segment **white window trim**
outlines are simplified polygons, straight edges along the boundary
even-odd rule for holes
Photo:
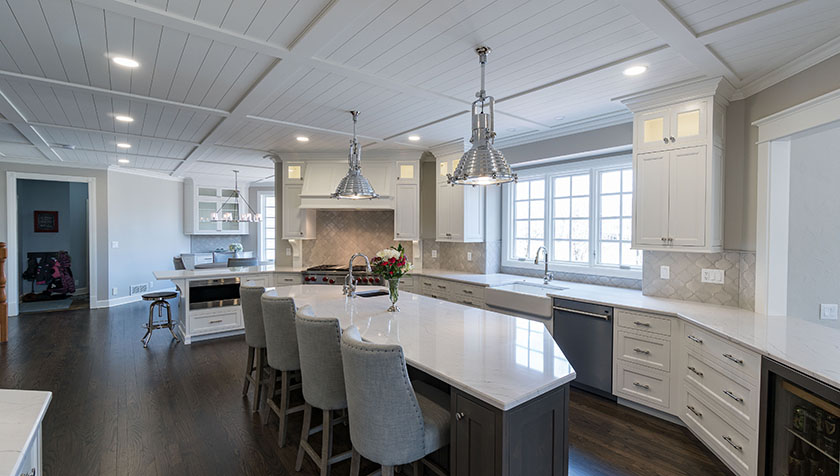
[[[590,172],[594,169],[605,170],[612,168],[624,168],[633,161],[631,155],[581,161],[518,171],[519,180],[528,180],[532,178],[545,178],[547,194],[552,192],[550,183],[555,175],[563,175],[584,172]],[[513,205],[513,184],[503,185],[502,207],[502,266],[527,270],[542,271],[546,268],[542,260],[536,266],[532,260],[514,260],[510,258],[513,244],[513,221],[511,216]],[[609,265],[589,264],[577,264],[561,263],[549,261],[549,271],[625,278],[642,279],[642,267],[627,269]],[[591,237],[600,236],[598,213],[600,185],[596,175],[594,184],[590,186],[596,195],[590,195],[590,203]],[[553,229],[550,223],[550,207],[551,195],[546,195],[545,203],[546,243],[550,243],[553,238]],[[590,238],[590,244],[599,240]]]
[[[265,233],[265,223],[268,218],[263,216],[263,220],[257,225],[257,234],[258,262],[267,262],[264,237]],[[275,196],[275,217],[277,213],[276,205],[277,201],[274,191],[261,190],[257,192],[257,203],[260,214],[262,212],[264,200],[266,196]],[[276,238],[275,241],[275,261],[276,263],[277,249]]]

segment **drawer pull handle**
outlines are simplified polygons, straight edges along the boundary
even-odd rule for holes
[[[724,353],[723,356],[728,359],[740,365],[744,365],[744,361],[728,353]]]
[[[703,344],[703,340],[692,335],[688,335],[687,338],[699,344]]]
[[[728,390],[723,390],[723,393],[739,403],[744,403],[744,399],[743,398],[736,395],[732,392]]]
[[[743,447],[742,446],[735,443],[731,437],[727,436],[722,436],[723,439],[728,443],[735,449],[739,451],[743,451]]]
[[[461,302],[463,303],[463,304],[471,306],[474,306],[474,303],[470,301],[465,300]]]
[[[211,324],[215,324],[223,322],[224,321],[220,319],[218,320],[212,320],[208,322]]]
[[[687,405],[687,408],[696,416],[702,418],[702,413],[697,411],[692,405]]]
[[[464,293],[469,294],[473,294],[473,291],[469,290],[463,290]]]
[[[646,390],[650,390],[650,386],[646,384],[643,384],[639,382],[633,382],[633,385],[637,387],[642,388]]]
[[[421,283],[425,286],[431,286],[431,283],[425,282]]]
[[[292,278],[284,278],[284,281],[287,282],[292,282],[295,280]]]
[[[647,355],[651,354],[651,352],[652,351],[643,349],[637,348],[633,348],[634,352]]]
[[[695,374],[700,377],[703,377],[703,372],[699,371],[695,368],[695,367],[691,366],[686,367]]]
[[[436,286],[440,289],[446,289],[446,286],[442,285],[438,285]]]
[[[455,415],[456,420],[460,421],[461,420],[463,419],[465,415],[464,414],[463,412],[457,412]]]
[[[651,327],[651,325],[649,322],[635,321],[634,320],[634,324],[638,326],[649,327]]]

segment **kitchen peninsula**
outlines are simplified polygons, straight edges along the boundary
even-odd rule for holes
[[[498,313],[410,293],[401,293],[399,313],[387,313],[388,296],[345,298],[337,286],[294,286],[270,289],[270,295],[293,297],[297,306],[311,305],[316,316],[338,318],[342,328],[357,325],[364,340],[376,343],[401,345],[408,365],[436,381],[438,385],[449,389],[452,415],[451,464],[458,474],[479,475],[523,475],[527,474],[566,475],[568,470],[568,385],[577,375],[543,324]]]

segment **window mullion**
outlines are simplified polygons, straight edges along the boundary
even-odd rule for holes
[[[599,249],[600,217],[600,190],[598,172],[594,169],[590,169],[590,194],[591,198],[590,203],[590,242],[589,267],[597,265]]]
[[[553,192],[553,178],[545,175],[545,185],[544,198],[545,196],[544,233],[545,247],[547,251],[546,261],[550,261],[554,255],[553,252],[553,203],[554,199]]]

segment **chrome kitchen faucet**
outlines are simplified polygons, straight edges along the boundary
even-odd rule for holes
[[[536,252],[536,257],[534,263],[535,265],[539,264],[539,257],[540,251],[543,251],[544,256],[545,268],[543,279],[544,280],[544,284],[548,284],[553,278],[553,273],[549,272],[548,267],[549,264],[548,259],[548,254],[547,250],[544,246],[540,246]]]
[[[343,288],[343,295],[355,298],[356,296],[356,286],[353,274],[353,262],[358,257],[364,258],[367,273],[371,273],[370,260],[365,254],[357,253],[352,255],[350,259],[348,268],[349,268],[348,274],[345,278]]]

